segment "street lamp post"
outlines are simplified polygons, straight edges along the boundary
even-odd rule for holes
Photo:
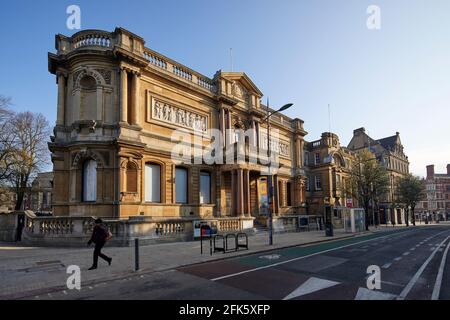
[[[374,199],[373,192],[374,192],[373,188],[373,184],[372,182],[370,183],[371,189],[371,197],[372,215],[373,223],[374,227],[378,227],[377,226],[375,222],[374,204]]]
[[[273,245],[273,214],[272,207],[273,199],[272,201],[273,193],[274,188],[272,183],[273,179],[272,180],[271,163],[270,136],[270,117],[275,114],[283,111],[289,108],[293,105],[292,103],[286,104],[276,111],[270,112],[269,104],[269,100],[267,100],[267,114],[266,118],[261,122],[267,121],[267,138],[268,170],[268,176],[267,180],[268,188],[268,192],[269,228],[269,245]]]

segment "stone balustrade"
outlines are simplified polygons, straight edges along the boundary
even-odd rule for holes
[[[156,67],[192,84],[196,85],[213,93],[217,92],[216,91],[216,87],[213,80],[194,71],[148,48],[144,48],[143,55],[144,59],[149,62],[149,65]]]
[[[167,62],[162,58],[156,55],[150,51],[148,50],[144,50],[144,58],[151,64],[157,67],[162,69],[167,70]]]
[[[121,28],[118,28],[112,33],[100,30],[86,30],[78,32],[71,37],[67,37],[60,35],[57,36],[57,44],[58,54],[66,54],[79,49],[84,49],[88,48],[94,50],[120,50],[122,54],[128,53],[140,56],[147,62],[149,67],[156,67],[161,70],[165,71],[169,74],[208,91],[212,93],[216,93],[216,87],[213,80],[150,49],[144,47],[144,41],[138,37]]]
[[[228,218],[226,219],[218,220],[218,230],[219,232],[230,231],[239,231],[243,229],[242,224],[242,220],[241,220],[238,218]]]
[[[136,216],[126,219],[114,219],[106,218],[102,220],[114,237],[108,244],[115,246],[129,246],[133,244],[135,238],[139,238],[143,244],[159,242],[191,240],[193,239],[194,230],[193,225],[195,220],[211,220],[212,224],[217,226],[219,232],[252,230],[253,226],[253,218],[245,217],[203,218],[159,219],[143,216]],[[48,246],[84,246],[91,236],[94,225],[95,217],[38,217],[28,210],[25,214],[25,227],[23,233],[23,242],[31,245]]]
[[[161,222],[156,224],[155,233],[159,236],[169,236],[178,235],[183,233],[185,229],[185,223],[183,222],[176,222],[170,221],[172,222]]]
[[[80,34],[73,39],[72,40],[73,48],[76,49],[87,46],[98,46],[103,47],[110,48],[112,44],[111,38],[112,38],[110,33],[98,31],[92,31],[87,30],[86,32]]]

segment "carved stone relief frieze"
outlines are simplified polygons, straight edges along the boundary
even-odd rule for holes
[[[208,117],[191,111],[174,106],[168,103],[162,101],[153,97],[151,104],[151,118],[163,122],[181,127],[190,129],[195,131],[206,132],[208,128]]]

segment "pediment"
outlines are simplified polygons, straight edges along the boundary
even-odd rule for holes
[[[263,94],[257,87],[249,77],[243,72],[224,72],[220,71],[220,76],[232,82],[233,84],[232,93],[237,97],[244,97],[249,94],[253,94],[260,99],[263,95]]]

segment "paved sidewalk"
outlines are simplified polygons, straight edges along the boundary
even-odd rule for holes
[[[15,244],[0,243],[0,299],[8,299],[21,297],[25,291],[28,295],[37,294],[47,288],[65,286],[68,275],[66,271],[69,265],[80,265],[82,286],[105,281],[134,275],[134,247],[105,248],[104,253],[114,258],[110,268],[103,260],[99,259],[99,269],[91,271],[86,270],[91,266],[93,248],[59,248],[25,247]],[[157,244],[140,247],[140,272],[150,272],[161,271],[187,265],[252,253],[262,252],[283,247],[304,245],[356,236],[336,229],[334,237],[325,237],[324,231],[317,231],[274,234],[274,246],[268,246],[268,234],[264,232],[249,236],[249,249],[225,254],[221,253],[209,254],[209,243],[205,243],[204,254],[200,254],[200,241]],[[368,232],[379,232],[405,229],[405,226],[393,227],[382,226]]]

